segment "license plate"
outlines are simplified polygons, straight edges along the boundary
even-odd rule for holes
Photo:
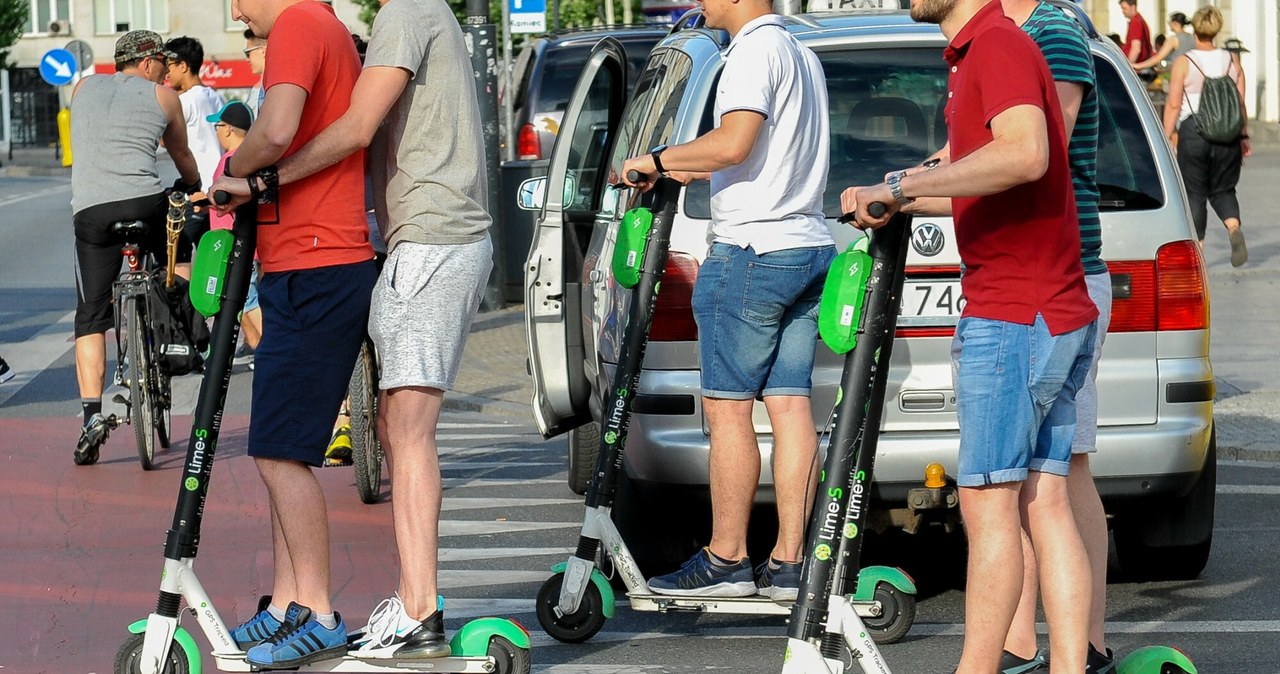
[[[907,279],[904,283],[899,322],[900,326],[922,326],[955,325],[963,311],[965,300],[961,292],[960,280],[917,280]]]

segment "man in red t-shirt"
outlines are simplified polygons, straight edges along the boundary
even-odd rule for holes
[[[346,653],[346,626],[331,606],[329,583],[329,534],[324,495],[311,469],[322,465],[332,422],[339,410],[365,331],[376,272],[364,212],[363,154],[361,150],[298,182],[280,188],[276,206],[263,206],[264,216],[276,212],[278,223],[259,226],[257,251],[263,276],[258,281],[264,333],[256,352],[248,447],[270,496],[275,570],[271,603],[231,633],[250,663],[261,668],[294,668]],[[226,164],[225,175],[249,180],[261,189],[276,162],[295,153],[347,110],[361,64],[349,33],[330,7],[315,0],[233,0],[233,15],[270,43],[264,74],[265,100],[243,144]],[[268,641],[284,623],[287,637]]]
[[[1091,587],[1087,556],[1071,510],[1066,484],[1075,420],[1075,391],[1084,384],[1098,312],[1087,292],[1080,255],[1063,255],[1080,249],[1080,236],[1067,156],[1067,140],[1059,101],[1050,71],[1034,41],[1003,14],[1001,3],[984,0],[911,0],[915,20],[939,24],[951,43],[943,53],[952,70],[945,112],[951,157],[933,170],[893,171],[881,185],[849,188],[840,197],[844,212],[856,212],[859,228],[879,227],[906,204],[919,211],[944,211],[949,198],[963,271],[962,287],[967,303],[951,344],[961,440],[956,477],[969,544],[965,642],[958,673],[985,674],[998,670],[1002,650],[1022,589],[1022,531],[1028,530],[1037,558],[1054,562],[1039,565],[1043,600],[1049,625],[1053,672],[1085,672],[1088,643],[1088,603],[1075,601]],[[888,206],[889,215],[873,219],[865,207],[878,200]]]
[[[1130,63],[1138,63],[1148,60],[1153,52],[1152,41],[1149,28],[1143,17],[1138,13],[1137,0],[1119,0],[1119,5],[1122,13],[1128,20],[1128,26],[1124,46],[1124,51]]]

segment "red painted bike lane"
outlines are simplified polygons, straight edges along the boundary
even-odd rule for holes
[[[3,674],[109,672],[130,623],[147,616],[155,606],[163,564],[163,547],[179,491],[190,417],[174,417],[178,438],[170,450],[157,452],[155,471],[144,472],[137,461],[132,428],[123,426],[113,431],[96,466],[77,467],[70,460],[79,422],[78,417],[0,420],[0,576],[0,670]],[[245,455],[246,417],[226,417],[223,421],[195,570],[226,623],[234,624],[252,615],[258,595],[271,590],[271,550],[266,493],[251,459]],[[365,624],[366,612],[395,589],[397,570],[390,504],[364,505],[358,500],[351,468],[317,469],[327,497],[331,526],[332,586],[336,605],[353,627]],[[193,618],[182,620],[207,654],[208,647]],[[214,672],[212,659],[205,655],[205,670]]]

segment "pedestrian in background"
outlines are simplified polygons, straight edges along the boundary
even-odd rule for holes
[[[203,186],[207,188],[215,181],[221,150],[216,131],[208,118],[218,112],[223,103],[222,98],[212,89],[204,85],[199,75],[204,58],[204,50],[199,40],[193,37],[184,36],[170,39],[164,47],[173,55],[168,64],[167,78],[169,86],[178,92],[187,128],[188,145],[195,158]],[[208,209],[189,205],[183,229],[183,240],[178,245],[184,250],[198,244],[201,236],[210,229]],[[181,265],[179,273],[185,277],[189,277],[189,265]],[[202,193],[193,196],[203,198]]]
[[[1171,73],[1170,88],[1164,112],[1164,132],[1177,149],[1177,159],[1189,201],[1197,238],[1202,248],[1207,228],[1207,208],[1210,204],[1227,229],[1231,248],[1230,263],[1237,268],[1247,262],[1248,254],[1240,218],[1240,208],[1236,190],[1244,158],[1251,154],[1247,123],[1248,117],[1244,100],[1246,85],[1238,54],[1215,46],[1214,42],[1223,25],[1223,17],[1215,7],[1207,6],[1196,11],[1191,20],[1196,46],[1174,62]],[[1195,120],[1206,78],[1228,76],[1235,82],[1244,126],[1237,141],[1211,142],[1201,135]]]
[[[1119,0],[1119,5],[1122,13],[1128,20],[1126,36],[1124,42],[1123,50],[1129,62],[1134,64],[1145,61],[1152,56],[1152,40],[1148,25],[1137,9],[1137,0]]]
[[[1163,43],[1159,45],[1154,55],[1144,61],[1138,62],[1133,64],[1134,69],[1139,71],[1156,67],[1166,61],[1173,63],[1180,56],[1194,47],[1195,42],[1194,36],[1186,31],[1189,22],[1185,14],[1181,12],[1173,12],[1169,18],[1170,33],[1164,37]]]
[[[265,92],[262,85],[262,76],[265,66],[267,39],[256,36],[251,29],[245,29],[244,36],[246,43],[243,53],[249,64],[251,72],[259,78],[250,90],[246,98],[245,102],[255,118],[258,116],[262,101],[265,96]]]

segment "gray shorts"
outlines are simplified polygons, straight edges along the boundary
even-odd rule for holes
[[[1107,273],[1089,275],[1085,277],[1089,294],[1098,309],[1099,313],[1091,363],[1084,384],[1076,394],[1076,411],[1077,419],[1072,446],[1072,454],[1092,453],[1096,451],[1097,424],[1098,418],[1098,399],[1097,386],[1098,364],[1111,317],[1112,296],[1111,275]]]
[[[384,390],[412,386],[449,390],[453,386],[468,335],[493,266],[491,241],[487,235],[482,241],[466,244],[425,244],[402,242],[389,254],[374,290],[369,321],[369,332],[380,357],[380,388]]]

